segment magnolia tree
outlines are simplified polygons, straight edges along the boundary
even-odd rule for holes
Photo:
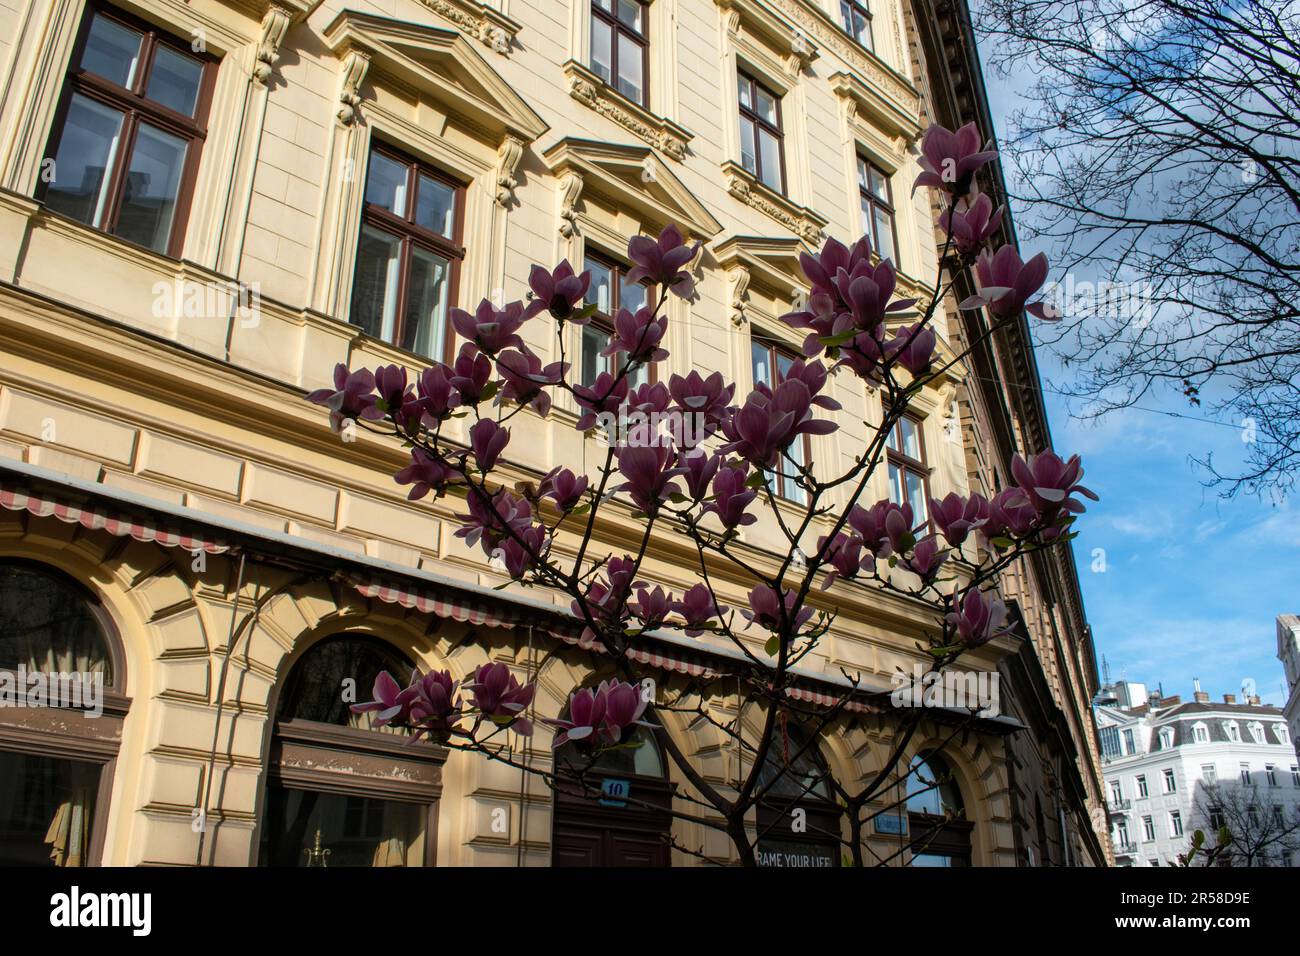
[[[899,715],[899,731],[886,762],[867,779],[841,779],[811,759],[819,737],[833,725],[855,719],[848,704],[871,697],[845,674],[842,692],[815,706],[791,691],[809,679],[797,669],[834,625],[835,615],[813,597],[838,582],[865,597],[874,587],[910,601],[933,622],[924,649],[937,671],[1008,630],[1007,606],[994,595],[999,572],[1028,552],[1065,543],[1082,506],[1081,463],[1046,452],[1013,463],[1013,484],[989,500],[978,494],[930,500],[927,520],[905,503],[859,504],[885,454],[887,437],[920,391],[963,359],[960,354],[939,362],[932,321],[956,271],[973,268],[981,291],[959,307],[988,310],[994,320],[983,335],[1043,309],[1028,301],[1048,276],[1043,254],[1023,263],[1013,247],[988,248],[1004,216],[976,187],[975,172],[995,158],[972,124],[955,132],[933,125],[925,133],[917,183],[945,193],[943,262],[929,301],[894,297],[897,270],[889,260],[876,258],[865,236],[850,248],[833,239],[800,261],[811,288],[805,308],[781,319],[804,334],[802,354],[773,386],[759,382],[744,396],[717,371],[633,385],[639,370],[666,359],[667,297],[693,298],[697,243],[688,246],[674,227],[629,241],[630,281],[656,289],[653,306],[619,312],[605,352],[612,368],[586,383],[574,382],[564,352],[566,327],[591,321],[590,275],[562,262],[552,270],[533,265],[528,297],[499,307],[485,300],[473,312],[451,309],[451,321],[465,342],[452,364],[434,363],[411,381],[405,368],[335,369],[334,386],[308,396],[328,410],[335,431],[358,427],[388,435],[410,449],[410,462],[394,475],[413,501],[446,495],[465,503],[457,534],[520,585],[563,592],[586,647],[620,676],[574,692],[559,717],[542,719],[566,757],[535,768],[510,735],[531,736],[535,683],[521,683],[504,663],[483,664],[461,683],[444,671],[378,677],[372,702],[354,706],[375,720],[540,775],[551,786],[599,794],[598,761],[612,749],[635,747],[652,734],[682,779],[672,815],[726,832],[741,863],[756,864],[755,808],[783,811],[814,793],[833,795],[841,823],[822,835],[858,866],[872,860],[862,834],[871,817],[903,803],[899,787],[912,771],[895,772],[920,720],[918,710]],[[581,411],[575,428],[609,438],[603,463],[592,475],[557,466],[534,485],[501,477],[513,441],[534,424],[508,423],[526,409],[545,419],[560,391]],[[805,436],[833,433],[841,407],[827,387],[834,376],[850,376],[880,395],[882,417],[843,474],[827,476],[791,448]],[[733,650],[706,675],[666,691],[631,656],[654,632],[720,639]],[[722,786],[706,779],[660,722],[669,711],[706,721],[742,755],[737,778]],[[646,578],[642,567],[656,534],[688,539],[699,583],[677,594]],[[636,554],[596,553],[601,511],[629,506],[644,527]],[[760,557],[738,545],[739,530],[758,521],[764,511],[784,547]],[[531,320],[553,325],[558,361],[547,363],[526,346],[519,332]],[[719,593],[721,579],[746,581],[743,607],[727,607]],[[777,480],[794,482],[803,504],[778,503]],[[941,784],[913,779],[904,792]],[[703,848],[675,844],[682,852],[703,855]]]

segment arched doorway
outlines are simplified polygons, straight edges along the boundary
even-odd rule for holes
[[[972,824],[964,818],[964,803],[949,764],[935,753],[922,753],[913,758],[908,784],[907,810],[912,848],[911,865],[926,867],[967,867],[971,865],[971,842]]]
[[[423,741],[410,745],[408,732],[393,727],[374,728],[371,713],[353,714],[349,704],[368,699],[377,674],[385,670],[402,683],[412,674],[413,664],[389,644],[366,635],[346,633],[324,639],[307,650],[287,675],[277,709],[259,847],[259,866],[416,866],[433,865],[436,815],[445,749]]]
[[[760,867],[837,867],[841,861],[840,812],[833,799],[828,767],[817,744],[803,727],[787,720],[783,726],[779,723],[759,777],[759,785],[766,793],[755,814],[758,827],[757,856]]]
[[[115,626],[96,596],[72,578],[46,565],[0,558],[0,696],[6,706],[0,708],[0,865],[79,867],[101,862],[112,776],[129,702],[125,696],[125,660]]]
[[[627,745],[602,750],[594,759],[574,743],[565,743],[554,752],[557,770],[565,767],[582,774],[585,781],[601,789],[601,796],[590,795],[577,781],[556,782],[552,828],[552,866],[600,867],[607,866],[662,867],[670,866],[670,850],[666,839],[671,829],[672,785],[667,781],[665,760],[651,729],[637,726]],[[644,719],[653,719],[648,712]]]

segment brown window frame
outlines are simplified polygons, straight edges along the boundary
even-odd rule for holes
[[[782,96],[741,67],[737,72],[738,84],[737,107],[741,123],[749,122],[754,125],[755,169],[749,172],[759,184],[768,189],[772,188],[763,179],[762,151],[759,130],[764,129],[774,134],[777,140],[780,165],[780,195],[787,195],[787,174],[785,161]],[[741,100],[740,87],[746,84],[750,86],[750,104],[755,103],[760,89],[775,101],[776,108],[776,125],[764,120],[753,106],[746,107]]]
[[[0,707],[0,750],[27,755],[94,764],[100,768],[89,844],[85,856],[85,866],[101,866],[110,813],[114,778],[124,722],[132,702],[124,693],[127,686],[126,656],[119,629],[97,594],[81,582],[55,566],[19,557],[0,556],[0,562],[29,567],[62,581],[81,595],[87,608],[100,626],[112,669],[112,679],[104,685],[102,697],[103,714],[97,719],[69,720],[66,707],[20,707],[12,710]],[[0,672],[16,675],[9,667],[0,667]]]
[[[922,490],[926,505],[925,523],[929,526],[931,519],[928,502],[931,495],[929,479],[930,469],[927,463],[924,439],[923,419],[914,415],[908,414],[901,417],[912,422],[916,429],[918,446],[921,456],[918,460],[908,455],[902,450],[904,446],[901,419],[891,427],[895,448],[886,443],[886,463],[897,466],[903,473],[903,495],[906,502],[906,475],[910,473],[919,476],[922,481]],[[894,489],[890,480],[889,495],[891,502]],[[923,517],[914,515],[914,520]],[[895,502],[901,504],[905,502]]]
[[[888,173],[865,156],[858,154],[857,165],[860,214],[867,213],[867,230],[870,234],[873,248],[879,256],[881,247],[876,230],[876,221],[874,213],[878,209],[885,213],[889,221],[892,258],[897,265],[899,249],[895,208],[892,195],[892,180]],[[880,176],[885,185],[886,198],[881,198],[872,191],[870,184],[870,176],[873,172]]]
[[[610,55],[610,79],[605,84],[626,99],[648,109],[650,88],[650,62],[649,58],[650,38],[649,9],[651,4],[645,0],[630,0],[641,8],[641,21],[644,29],[639,32],[616,16],[618,0],[611,0],[611,10],[605,10],[594,0],[589,0],[592,21],[599,20],[612,28],[612,35]],[[634,99],[619,89],[618,52],[620,34],[625,35],[641,48],[641,99]],[[589,68],[596,72],[589,52]]]
[[[608,313],[597,310],[593,312],[588,323],[611,336],[614,334],[614,318],[622,307],[621,298],[624,275],[632,268],[620,260],[600,252],[584,251],[583,260],[583,271],[588,268],[587,263],[592,262],[598,263],[610,271],[610,309]],[[640,283],[646,290],[647,307],[652,309],[656,301],[656,285],[645,283]],[[648,384],[657,382],[657,362],[645,363]],[[603,370],[613,374],[613,356],[604,359],[606,366]],[[579,351],[578,360],[580,373],[582,357],[582,337],[579,329]],[[579,383],[587,386],[591,383]]]
[[[45,155],[45,161],[55,161],[74,94],[78,93],[123,114],[119,148],[106,175],[108,201],[100,224],[81,223],[138,248],[148,248],[113,232],[119,221],[127,171],[134,152],[139,125],[145,121],[187,141],[186,158],[177,194],[175,213],[166,250],[159,254],[178,260],[181,255],[207,128],[218,63],[212,55],[193,52],[190,45],[164,29],[106,3],[90,2],[86,7],[69,62]],[[141,66],[130,90],[80,67],[95,16],[101,16],[142,34],[139,57]],[[145,97],[158,46],[165,46],[204,66],[192,118]],[[44,203],[50,182],[42,181],[36,197]],[[53,210],[49,213],[71,219]]]
[[[779,358],[783,357],[796,361],[804,360],[793,348],[761,334],[751,336],[750,366],[752,379],[753,359],[753,350],[756,346],[766,348],[773,380],[763,383],[774,390],[782,381],[779,372]],[[787,478],[793,482],[795,477],[787,474],[787,462],[783,453],[773,471],[777,479],[775,491],[779,499],[801,507],[807,503],[807,492],[802,488],[797,488],[804,497],[802,501],[785,495],[784,485]],[[812,448],[810,435],[804,434],[800,437],[803,443],[805,467],[812,468]],[[758,382],[751,382],[751,386],[756,386]]]
[[[858,45],[869,51],[874,52],[874,29],[873,16],[867,4],[861,0],[839,0],[840,14],[840,26],[844,33]],[[851,23],[845,23],[845,15],[847,11],[851,17],[855,13],[861,15],[865,22],[868,43],[864,43],[854,34]]]
[[[441,355],[421,357],[438,361],[448,361],[453,351],[456,333],[449,317],[451,308],[457,307],[461,268],[466,251],[463,245],[466,189],[464,183],[442,170],[380,140],[373,140],[367,155],[367,178],[362,190],[362,214],[357,239],[359,249],[364,227],[369,225],[401,241],[398,287],[394,305],[394,324],[392,341],[376,338],[400,350],[405,330],[412,251],[417,246],[448,260],[450,272],[447,285],[446,321]],[[371,170],[370,158],[376,153],[406,167],[406,215],[400,216],[364,200]],[[453,218],[453,236],[449,239],[417,224],[415,218],[418,207],[418,186],[421,173],[455,189],[455,212]],[[352,303],[349,299],[348,322],[354,325]],[[354,266],[353,282],[355,286],[358,261]]]

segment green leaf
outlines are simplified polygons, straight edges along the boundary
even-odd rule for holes
[[[498,389],[498,382],[491,381],[481,390],[480,401],[488,401],[496,396]]]
[[[838,346],[846,344],[852,341],[862,330],[854,328],[835,335],[825,336],[819,336],[818,341],[825,346]]]
[[[1015,544],[1014,540],[1004,537],[998,537],[991,540],[991,543],[996,547],[1000,549],[1005,550],[1013,548]]]
[[[771,657],[776,657],[779,651],[780,645],[780,639],[779,635],[773,634],[765,644],[765,652]]]

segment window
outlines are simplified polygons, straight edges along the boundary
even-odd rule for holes
[[[1235,721],[1229,721],[1224,724],[1225,730],[1230,741],[1235,742],[1239,742],[1241,738],[1239,728]]]
[[[792,720],[786,719],[779,724],[773,744],[768,750],[758,779],[759,797],[756,818],[758,828],[756,852],[760,866],[803,866],[834,867],[840,864],[840,813],[832,797],[828,769],[816,741],[809,732]]]
[[[1174,771],[1170,769],[1163,770],[1163,793],[1172,793],[1176,792],[1176,780]]]
[[[1293,786],[1300,787],[1300,767],[1293,765],[1291,769],[1292,780]]]
[[[763,184],[780,193],[785,194],[785,179],[780,97],[742,71],[739,75],[739,113],[742,166]]]
[[[1119,739],[1119,729],[1113,726],[1099,727],[1099,739],[1102,755],[1109,758],[1123,755]]]
[[[1136,752],[1134,736],[1132,729],[1126,729],[1123,731],[1124,751],[1127,754],[1132,754]]]
[[[609,345],[615,317],[622,308],[634,312],[640,309],[653,306],[653,289],[645,285],[626,281],[627,267],[612,260],[588,254],[583,267],[592,275],[586,301],[595,302],[597,310],[587,325],[580,327],[580,383],[591,386],[601,372],[615,373],[621,356],[604,356],[600,353]],[[654,367],[641,364],[628,372],[629,383],[633,388],[654,379]]]
[[[907,785],[908,795],[909,830],[912,840],[912,865],[930,867],[965,867],[971,865],[971,824],[961,818],[964,814],[964,806],[960,792],[945,761],[936,754],[922,754],[913,759]]]
[[[845,32],[859,44],[869,50],[873,50],[873,39],[871,22],[872,16],[864,0],[840,0],[840,16],[841,24]]]
[[[1217,771],[1214,764],[1208,764],[1201,767],[1202,779],[1206,784],[1213,784],[1217,783]]]
[[[1249,763],[1244,762],[1240,764],[1240,777],[1242,785],[1250,785],[1252,781]]]
[[[614,87],[624,96],[642,106],[647,106],[648,51],[649,47],[647,5],[639,0],[591,0],[590,68],[606,83]]]
[[[862,233],[870,237],[872,245],[880,257],[896,260],[896,232],[891,184],[887,174],[864,158],[858,156],[857,167]]]
[[[1285,821],[1284,812],[1282,806],[1274,804],[1271,809],[1274,826],[1281,828],[1285,826]]]
[[[1179,837],[1183,835],[1183,825],[1180,811],[1174,810],[1169,812],[1170,831],[1172,837]]]
[[[464,188],[437,171],[380,145],[371,148],[364,198],[363,216],[349,320],[368,334],[429,358],[441,360],[450,353],[453,332],[446,318],[449,305],[454,303],[460,262],[465,254],[460,242]]]
[[[1221,808],[1217,806],[1211,806],[1208,813],[1210,827],[1216,831],[1221,830],[1225,824],[1225,817]]]
[[[380,672],[387,671],[401,682],[413,671],[411,662],[386,644],[367,636],[344,634],[322,640],[308,649],[288,674],[278,707],[260,839],[259,866],[417,866],[433,864],[433,823],[438,793],[438,766],[445,760],[446,750],[425,741],[412,744],[405,729],[372,727],[372,713],[353,714],[340,689],[349,679],[363,700]]]
[[[1147,863],[1149,867],[1158,867],[1159,863],[1158,859],[1154,858],[1150,858],[1152,859],[1148,859]]]
[[[915,526],[928,522],[928,499],[929,495],[928,478],[929,470],[926,465],[921,421],[905,416],[893,428],[886,440],[890,496],[890,500],[899,505],[906,503],[911,505]]]
[[[1252,722],[1248,727],[1249,731],[1254,742],[1258,744],[1264,743],[1264,728],[1261,722]]]
[[[122,658],[112,622],[95,597],[76,582],[49,568],[24,562],[0,561],[0,671],[7,671],[5,683],[19,692],[22,706],[0,710],[0,865],[75,867],[99,864],[104,838],[107,803],[122,724],[129,702],[119,692],[125,685]],[[47,681],[48,692],[39,701],[31,699],[31,674],[58,675],[59,700],[51,699],[56,681]]]
[[[1142,816],[1142,822],[1143,826],[1144,842],[1151,842],[1155,840],[1155,830],[1152,816]]]
[[[1119,781],[1112,781],[1110,785],[1111,797],[1112,802],[1119,803],[1122,799],[1122,788]]]
[[[1174,732],[1172,728],[1163,728],[1159,734],[1161,749],[1169,749],[1173,747],[1174,741]]]
[[[806,500],[806,491],[796,483],[798,475],[796,466],[807,468],[811,459],[811,444],[808,435],[801,435],[791,442],[780,459],[774,472],[776,492],[781,498],[802,505]],[[752,339],[751,344],[751,368],[754,386],[762,383],[775,390],[796,360],[794,355],[779,346],[760,339]]]
[[[1272,764],[1266,764],[1265,771],[1268,784],[1271,787],[1277,787],[1276,767]]]
[[[1135,779],[1139,799],[1149,797],[1147,783],[1145,775],[1138,775]]]
[[[1120,846],[1128,846],[1130,842],[1127,820],[1121,820],[1117,825],[1117,841]]]
[[[191,52],[189,44],[109,8],[91,8],[82,26],[64,88],[63,98],[46,155],[53,163],[53,175],[39,194],[48,209],[156,252],[179,258],[203,140],[216,64]]]
[[[1209,742],[1208,728],[1202,723],[1197,723],[1193,729],[1195,743],[1204,743]]]
[[[1282,723],[1275,723],[1273,727],[1275,735],[1281,744],[1285,744],[1289,743],[1288,731],[1286,725]]]

